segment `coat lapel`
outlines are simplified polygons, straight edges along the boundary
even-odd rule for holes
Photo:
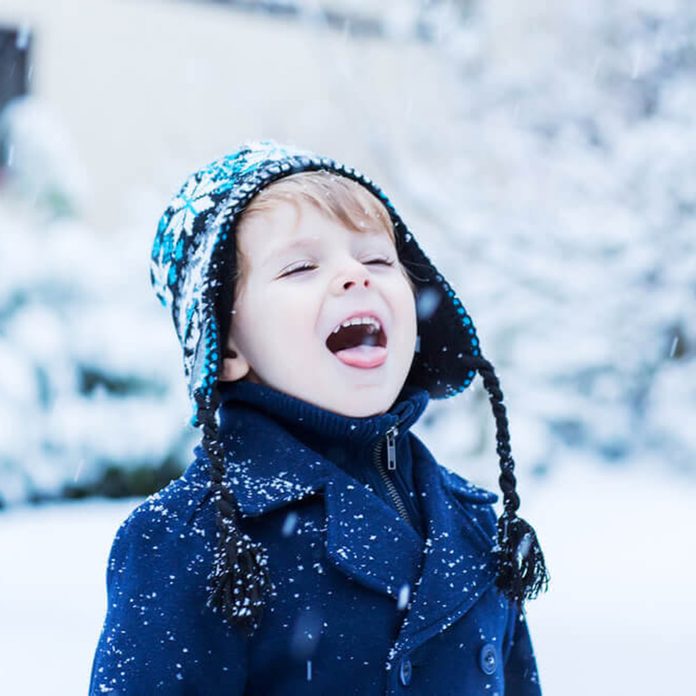
[[[471,485],[456,475],[439,466],[425,446],[415,435],[411,434],[415,465],[414,474],[422,499],[423,510],[429,523],[422,572],[417,582],[409,612],[403,623],[395,647],[395,653],[414,648],[462,617],[492,584],[496,575],[495,557],[492,551],[494,544],[494,516],[490,514],[488,526],[483,523],[487,512],[480,505],[487,505],[498,498],[495,494]]]
[[[323,496],[326,518],[326,548],[329,562],[348,577],[370,589],[401,600],[407,595],[406,614],[395,646],[395,653],[415,647],[442,630],[465,614],[494,581],[496,569],[493,552],[495,529],[494,515],[484,507],[498,498],[495,494],[473,486],[437,464],[429,451],[413,433],[408,434],[411,444],[415,480],[428,526],[426,542],[384,501],[329,460],[310,450],[270,418],[250,411],[239,411],[236,417],[235,434],[225,435],[226,481],[236,498],[242,518],[259,516],[320,492]],[[204,450],[196,448],[199,458],[205,459]],[[205,472],[205,463],[198,464]]]
[[[404,585],[413,586],[417,579],[422,561],[423,539],[388,504],[330,460],[309,449],[271,419],[252,411],[241,410],[236,413],[235,433],[228,433],[223,439],[226,468],[225,481],[235,496],[242,517],[253,517],[262,515],[317,493],[323,494],[325,509],[327,560],[348,577],[373,590],[397,599]],[[200,458],[206,456],[200,446],[196,450]]]
[[[333,565],[358,582],[372,589],[398,599],[403,586],[412,586],[417,579],[422,559],[423,541],[414,529],[401,518],[399,514],[373,493],[337,468],[326,485],[327,542],[327,555]]]

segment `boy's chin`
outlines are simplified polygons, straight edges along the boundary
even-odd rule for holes
[[[265,384],[251,368],[242,380],[256,384]]]
[[[392,407],[403,385],[396,389],[392,386],[386,385],[372,385],[368,387],[364,385],[347,386],[343,384],[327,390],[325,384],[320,384],[318,380],[303,385],[277,384],[268,383],[259,377],[253,370],[249,369],[248,373],[239,380],[267,386],[304,401],[318,407],[341,416],[352,418],[365,418],[384,414]]]
[[[392,394],[393,390],[377,389],[368,390],[356,387],[352,394],[346,393],[325,398],[320,405],[327,410],[349,418],[365,418],[384,414],[390,409],[396,399]]]

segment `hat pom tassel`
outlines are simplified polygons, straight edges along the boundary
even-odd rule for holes
[[[535,530],[528,522],[512,513],[511,518],[506,511],[498,521],[498,576],[497,585],[511,600],[521,603],[526,600],[533,599],[542,591],[547,589],[549,577],[544,558]]]
[[[267,565],[268,559],[261,544],[253,542],[248,535],[242,534],[231,524],[225,524],[225,533],[215,554],[213,569],[209,577],[211,592],[207,602],[208,607],[219,603],[226,618],[233,623],[241,623],[252,629],[256,628],[259,622],[264,601],[263,597],[270,581]]]

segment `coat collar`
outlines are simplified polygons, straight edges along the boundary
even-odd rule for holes
[[[392,656],[417,646],[464,614],[493,582],[495,575],[493,550],[495,530],[494,516],[488,504],[498,499],[496,495],[472,485],[440,465],[407,426],[419,416],[419,396],[413,394],[396,412],[362,420],[337,416],[330,427],[345,435],[375,443],[401,416],[406,426],[398,436],[407,439],[412,453],[415,482],[427,524],[426,542],[385,502],[327,458],[306,446],[258,403],[226,399],[221,406],[220,434],[225,450],[226,482],[235,496],[242,517],[257,517],[313,495],[322,495],[325,503],[327,556],[331,564],[358,583],[395,599],[407,611]],[[189,476],[207,477],[205,454],[200,446],[195,449],[199,459],[186,471]],[[260,390],[254,390],[256,400],[267,398]]]
[[[429,401],[427,390],[406,384],[387,413],[368,417],[347,417],[319,407],[266,385],[241,381],[220,383],[221,404],[220,409],[220,432],[229,432],[238,429],[235,423],[239,407],[252,408],[273,418],[314,451],[324,454],[339,446],[359,460],[393,425],[398,425],[397,441],[404,439],[408,431],[423,413]]]

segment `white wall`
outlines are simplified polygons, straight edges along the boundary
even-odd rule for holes
[[[334,30],[218,6],[171,2],[129,2],[109,0],[2,0],[0,22],[27,24],[34,32],[32,88],[70,137],[88,180],[87,220],[98,229],[114,229],[131,219],[156,218],[171,193],[194,168],[233,149],[242,139],[264,137],[286,140],[350,161],[387,187],[385,170],[371,153],[370,143],[387,132],[392,139],[421,123],[429,129],[446,123],[448,116],[446,78],[425,46],[414,41],[388,42],[377,39],[352,40]]]

